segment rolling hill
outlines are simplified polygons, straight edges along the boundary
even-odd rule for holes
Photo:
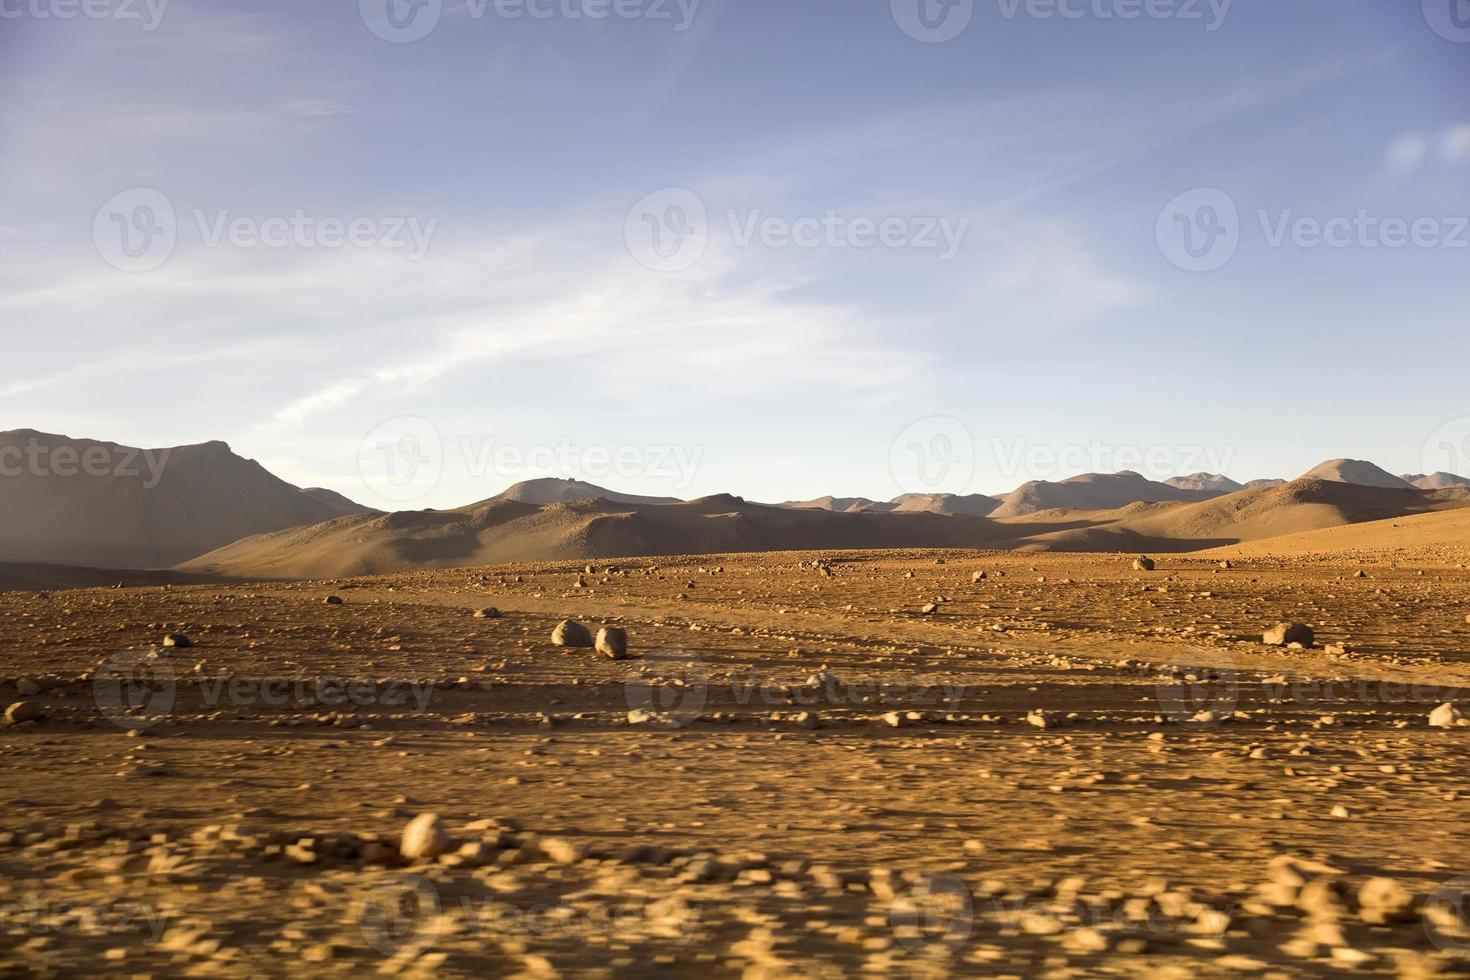
[[[916,513],[846,513],[755,504],[726,494],[673,504],[628,504],[597,498],[542,505],[496,498],[453,511],[428,511],[346,517],[316,526],[265,534],[242,540],[178,566],[185,572],[246,577],[330,577],[508,562],[759,551],[931,547],[972,547],[1004,535],[983,518]]]

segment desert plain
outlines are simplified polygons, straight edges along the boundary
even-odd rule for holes
[[[0,594],[0,690],[14,722],[0,731],[0,942],[5,970],[20,975],[851,976],[1432,976],[1470,973],[1470,727],[1470,566],[1464,509],[1346,526],[1207,551],[1153,556],[938,549],[839,550],[534,562],[295,581],[145,582]],[[627,656],[551,642],[563,621],[626,632]],[[1277,623],[1309,626],[1310,642],[1265,643]]]

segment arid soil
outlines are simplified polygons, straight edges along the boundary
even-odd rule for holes
[[[0,690],[15,722],[1,730],[0,959],[15,974],[360,975],[377,971],[442,975],[901,976],[1221,976],[1426,975],[1469,973],[1470,727],[1431,728],[1430,711],[1448,701],[1470,713],[1470,556],[1460,548],[1334,560],[1160,556],[1150,572],[1123,556],[942,551],[788,553],[475,568],[323,582],[145,587],[0,594]],[[627,629],[631,660],[551,644],[552,628],[563,620]],[[1260,635],[1280,621],[1313,628],[1313,649],[1266,647]]]

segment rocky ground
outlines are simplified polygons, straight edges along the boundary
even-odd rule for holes
[[[1465,557],[1440,551],[1345,563],[1161,557],[1146,571],[1127,557],[941,551],[762,555],[474,569],[328,582],[122,588],[0,595],[0,690],[9,723],[0,732],[0,969],[20,974],[172,974],[711,975],[1286,976],[1470,974],[1470,731],[1444,703],[1470,711],[1470,576]],[[627,631],[628,659],[550,641],[564,619]],[[1283,621],[1312,627],[1312,647],[1266,646],[1262,634]]]

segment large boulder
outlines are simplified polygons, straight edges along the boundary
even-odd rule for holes
[[[595,642],[595,649],[600,653],[614,660],[628,659],[627,644],[627,634],[624,629],[617,627],[603,627],[598,631]]]
[[[593,636],[588,628],[577,622],[569,619],[558,623],[552,634],[551,641],[554,645],[575,648],[589,648],[594,646]]]

